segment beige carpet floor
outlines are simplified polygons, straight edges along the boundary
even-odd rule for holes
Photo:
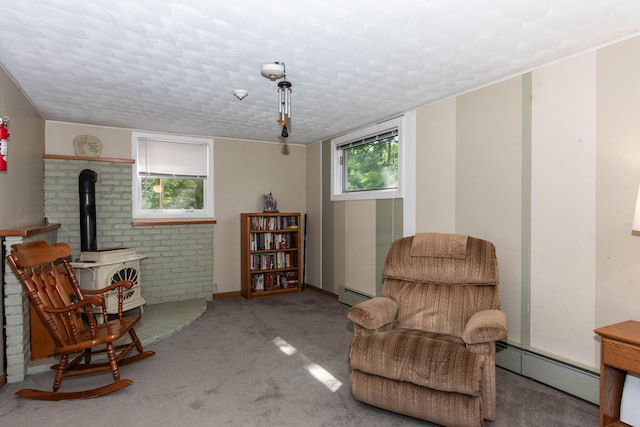
[[[352,400],[348,390],[349,374],[347,354],[353,328],[344,313],[350,308],[312,289],[301,293],[261,299],[247,300],[240,297],[227,298],[209,302],[207,312],[192,324],[170,336],[147,345],[157,355],[140,363],[122,367],[122,376],[133,380],[134,384],[120,391],[100,398],[81,401],[51,402],[34,401],[16,397],[13,392],[24,387],[50,389],[53,377],[52,371],[30,375],[24,382],[5,385],[0,391],[0,426],[63,426],[90,425],[94,427],[121,425],[146,426],[424,426],[428,423],[368,406]],[[498,404],[496,421],[486,426],[570,426],[582,427],[598,425],[598,407],[594,405],[502,369],[497,369]],[[62,389],[69,390],[93,387],[111,381],[108,373],[66,380]]]

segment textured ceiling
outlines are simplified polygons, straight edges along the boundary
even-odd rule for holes
[[[288,79],[293,85],[289,143],[312,143],[453,95],[459,94],[640,32],[640,0],[404,0],[392,1],[366,0],[282,1],[260,0],[180,0],[0,0],[0,62],[45,119],[156,131],[267,141],[281,141],[277,115],[276,83],[260,76],[260,65],[274,61],[285,62]],[[248,90],[249,96],[240,102],[231,92],[238,88]]]

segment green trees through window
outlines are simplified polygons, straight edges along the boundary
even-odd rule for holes
[[[170,178],[144,177],[141,179],[142,203],[142,209],[182,209],[186,210],[197,209],[203,209],[204,205],[203,197],[204,193],[203,188],[204,180],[192,178]]]
[[[345,166],[346,165],[344,189],[345,192],[361,191],[385,189],[398,188],[398,135],[376,140],[345,149],[344,154],[346,158]]]
[[[338,137],[331,140],[331,201],[348,200],[369,200],[399,198],[404,197],[403,182],[407,160],[405,153],[405,137],[403,117],[399,117],[371,125]],[[414,140],[410,131],[409,135],[412,145]]]

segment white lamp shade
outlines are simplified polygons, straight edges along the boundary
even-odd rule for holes
[[[638,196],[637,198],[632,228],[632,233],[636,235],[640,235],[640,187],[639,189]]]

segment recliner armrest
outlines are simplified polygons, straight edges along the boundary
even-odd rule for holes
[[[466,344],[473,344],[497,341],[506,338],[507,334],[507,325],[505,313],[499,310],[484,310],[473,314],[467,323],[461,337]]]
[[[376,330],[394,322],[397,314],[398,306],[396,301],[387,297],[375,297],[362,302],[352,307],[347,313],[347,317],[356,324],[368,330]]]

